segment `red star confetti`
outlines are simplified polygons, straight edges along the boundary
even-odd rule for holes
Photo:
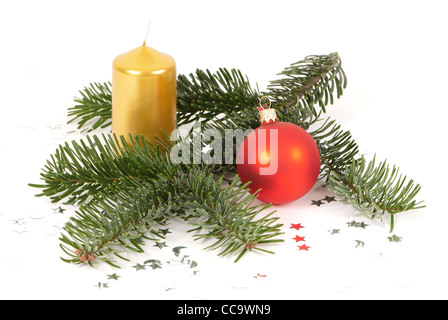
[[[298,229],[303,228],[305,227],[301,226],[300,222],[299,224],[291,224],[291,227],[289,228],[295,228],[293,229],[300,230]]]
[[[297,235],[296,236],[295,238],[291,238],[293,239],[297,242],[301,241],[305,241],[305,237],[301,237]]]
[[[299,246],[298,245],[299,251],[302,250],[309,251],[307,250],[311,247],[310,246],[306,246],[304,243],[303,245]]]

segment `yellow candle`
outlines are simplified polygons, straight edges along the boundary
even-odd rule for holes
[[[162,136],[161,130],[169,136],[176,126],[176,67],[174,59],[170,56],[147,46],[145,41],[142,46],[116,57],[113,62],[112,89],[112,130],[117,136],[124,135],[129,143],[129,132],[132,136],[142,135],[151,142],[157,143],[156,136]]]

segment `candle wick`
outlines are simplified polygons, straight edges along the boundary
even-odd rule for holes
[[[145,39],[142,46],[146,46],[146,43],[148,39],[149,33],[150,23],[152,22],[148,21],[147,28],[146,32]]]

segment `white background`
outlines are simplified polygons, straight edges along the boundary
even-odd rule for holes
[[[447,299],[446,200],[446,175],[447,53],[445,45],[447,28],[445,1],[210,1],[1,1],[0,8],[0,182],[0,299],[369,299]],[[427,208],[398,214],[394,234],[403,238],[399,243],[389,242],[389,221],[369,221],[349,206],[334,202],[317,207],[310,203],[332,193],[318,186],[300,200],[275,208],[283,226],[285,243],[271,246],[276,255],[248,254],[235,265],[232,258],[218,258],[217,253],[202,250],[208,243],[193,242],[185,224],[173,221],[166,243],[168,247],[161,249],[147,244],[145,254],[129,255],[131,262],[121,262],[121,270],[97,263],[94,268],[63,263],[59,258],[63,253],[58,246],[59,231],[74,210],[33,196],[39,191],[26,186],[31,182],[38,183],[40,170],[59,144],[82,136],[69,132],[76,129],[75,125],[67,125],[67,112],[79,90],[90,83],[111,80],[111,62],[116,55],[142,45],[148,19],[151,23],[148,45],[174,56],[179,73],[191,73],[197,68],[215,70],[220,67],[239,68],[261,91],[284,67],[309,55],[339,52],[348,78],[348,87],[328,112],[346,130],[350,130],[363,153],[399,166],[402,173],[423,185],[417,200],[424,200]],[[178,245],[187,246],[180,253],[199,263],[195,269],[178,262],[171,249]],[[133,266],[149,259],[158,259],[163,262],[162,269],[136,270]],[[309,251],[299,251],[292,237],[305,236]],[[366,229],[347,227],[347,221],[364,221],[370,225]],[[298,230],[289,228],[291,223],[301,223],[305,228]],[[108,280],[107,274],[118,273],[119,280]],[[341,229],[340,234],[330,235],[330,228]],[[109,288],[97,288],[98,282],[108,283]],[[67,209],[62,215],[54,210],[60,206]],[[356,240],[364,241],[364,247],[356,247]]]

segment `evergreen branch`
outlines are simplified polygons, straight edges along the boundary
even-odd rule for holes
[[[308,131],[309,131],[311,126],[317,122],[320,121],[321,113],[315,114],[315,110],[314,107],[307,104],[300,107],[296,106],[282,109],[281,112],[277,112],[278,117],[279,121],[286,122],[290,122],[295,124],[299,126]]]
[[[107,192],[111,194],[123,187],[130,184],[130,181],[145,181],[151,178],[156,178],[163,174],[170,174],[175,170],[169,161],[163,161],[163,156],[158,148],[152,148],[141,138],[137,137],[132,140],[134,144],[131,148],[121,136],[121,144],[115,135],[103,136],[102,142],[97,135],[86,136],[87,143],[83,139],[79,142],[73,141],[60,146],[47,162],[41,174],[42,184],[30,184],[30,186],[44,189],[36,196],[48,196],[54,203],[66,199],[68,204],[73,204],[86,201],[88,197],[101,192]]]
[[[75,217],[71,217],[69,222],[64,227],[60,238],[62,250],[72,258],[62,258],[65,262],[79,263],[86,262],[90,263],[95,259],[102,260],[114,266],[119,267],[109,255],[113,254],[121,259],[128,260],[121,255],[126,250],[137,252],[142,252],[143,238],[150,239],[144,235],[153,230],[156,225],[166,220],[172,204],[170,193],[162,192],[152,183],[150,193],[147,189],[139,188],[125,189],[116,194],[96,194],[90,202],[81,205],[80,209],[76,211]]]
[[[328,55],[314,55],[306,57],[304,60],[292,64],[279,74],[284,78],[272,81],[268,87],[268,94],[275,104],[284,108],[295,106],[301,109],[305,107],[312,107],[313,114],[317,115],[318,113],[313,106],[316,104],[325,112],[325,107],[328,103],[333,104],[334,99],[333,94],[336,89],[337,99],[342,95],[343,91],[346,87],[347,81],[345,74],[341,66],[341,60],[338,53],[332,53]]]
[[[379,214],[383,215],[387,211],[391,216],[391,231],[393,230],[394,224],[394,215],[406,211],[425,207],[420,205],[422,202],[416,202],[414,198],[421,188],[419,184],[415,185],[413,180],[409,180],[406,184],[407,177],[399,174],[399,169],[394,166],[391,170],[384,160],[375,167],[375,158],[367,164],[363,155],[360,159],[354,159],[350,165],[345,168],[344,172],[340,173],[333,171],[330,172],[328,184],[329,189],[335,192],[342,200],[342,202],[349,203],[354,207],[372,218]]]
[[[222,177],[215,181],[212,176],[200,172],[189,176],[185,183],[189,191],[186,195],[187,201],[184,205],[193,210],[193,215],[207,218],[190,224],[196,227],[189,231],[205,231],[202,233],[195,235],[196,239],[217,238],[216,242],[206,248],[213,250],[224,247],[218,255],[238,254],[235,263],[249,250],[261,250],[258,246],[262,244],[284,241],[271,239],[283,233],[278,229],[283,225],[274,223],[279,219],[271,217],[274,211],[257,220],[254,220],[257,215],[271,206],[271,204],[266,204],[254,206],[252,204],[257,197],[248,193],[245,185],[237,186],[240,181],[237,175],[226,188],[222,187]],[[271,253],[273,252],[263,249],[262,251]]]
[[[280,234],[279,228],[281,224],[272,225],[278,218],[265,218],[253,221],[256,214],[269,206],[248,207],[256,197],[250,196],[241,200],[248,193],[244,188],[234,189],[238,178],[227,188],[222,188],[222,179],[214,180],[213,175],[206,165],[173,165],[167,153],[141,139],[131,137],[132,146],[128,146],[123,136],[120,141],[114,136],[103,136],[103,142],[96,136],[86,138],[87,142],[83,140],[60,146],[57,153],[42,175],[44,185],[31,185],[44,189],[43,195],[50,196],[54,201],[69,198],[69,204],[78,201],[82,203],[75,216],[65,225],[61,240],[61,247],[71,258],[62,260],[69,262],[90,262],[95,259],[103,260],[115,266],[110,254],[120,257],[124,249],[142,252],[140,239],[148,232],[157,234],[152,227],[177,212],[191,210],[194,217],[207,219],[203,226],[215,223],[229,231],[225,243],[232,243],[233,250],[224,249],[221,255],[226,255],[236,251],[241,245],[245,248],[238,253],[240,258],[246,250],[257,249],[259,244],[282,241],[270,239]],[[229,201],[242,201],[230,207]],[[218,238],[222,235],[216,233],[209,236]],[[212,246],[218,248],[218,242]]]
[[[352,137],[350,132],[341,130],[340,125],[335,123],[335,120],[331,120],[328,117],[319,128],[309,132],[312,137],[314,138],[319,148],[321,159],[321,177],[325,178],[327,181],[331,172],[335,172],[341,174],[347,166],[351,164],[354,158],[359,152],[358,146]]]
[[[292,64],[279,74],[285,77],[271,82],[266,93],[261,94],[258,90],[252,88],[248,79],[240,70],[221,68],[215,73],[198,69],[188,76],[180,74],[177,79],[177,118],[179,126],[198,121],[202,119],[211,120],[222,114],[232,118],[237,118],[237,123],[243,128],[254,128],[258,126],[257,106],[262,95],[268,95],[273,101],[273,105],[282,115],[288,107],[297,106],[296,110],[309,110],[317,119],[319,114],[313,106],[317,103],[325,113],[326,104],[332,104],[334,100],[333,96],[335,89],[338,98],[342,95],[342,91],[346,86],[346,77],[341,65],[341,61],[337,52],[327,55],[308,56],[303,60]],[[110,126],[112,114],[111,109],[111,82],[93,83],[80,92],[82,98],[75,98],[76,106],[69,108],[68,116],[73,118],[68,123],[77,122],[79,129],[86,126],[89,121],[95,121],[87,131]]]
[[[310,56],[301,61],[292,64],[279,74],[285,77],[270,82],[266,92],[262,93],[255,97],[252,105],[248,104],[245,108],[238,108],[234,110],[229,110],[222,112],[227,116],[222,119],[231,119],[235,127],[245,129],[251,128],[255,130],[259,125],[257,108],[253,108],[259,103],[256,99],[264,95],[269,96],[272,101],[272,107],[277,110],[279,121],[290,122],[297,124],[306,130],[313,124],[320,120],[322,112],[326,112],[325,106],[334,102],[334,90],[338,99],[341,96],[345,88],[347,83],[345,74],[341,66],[341,61],[338,53],[333,53],[328,55]],[[319,105],[321,109],[318,113],[315,107],[315,103]],[[214,119],[214,121],[222,121],[219,119]]]
[[[211,119],[223,113],[236,112],[248,107],[252,108],[257,106],[259,98],[259,92],[251,88],[250,84],[247,78],[242,75],[241,71],[234,69],[228,70],[224,68],[220,68],[216,73],[212,73],[208,70],[204,70],[197,69],[195,74],[190,74],[189,78],[184,75],[179,75],[177,83],[177,110],[178,126],[197,121],[201,119]]]
[[[85,87],[83,91],[79,91],[81,98],[75,98],[76,105],[68,109],[68,116],[72,117],[67,123],[76,122],[78,123],[78,129],[84,127],[90,120],[95,121],[87,131],[89,132],[98,128],[105,128],[111,126],[112,111],[111,104],[112,106],[111,84],[109,81],[104,83],[92,83],[89,87]]]

